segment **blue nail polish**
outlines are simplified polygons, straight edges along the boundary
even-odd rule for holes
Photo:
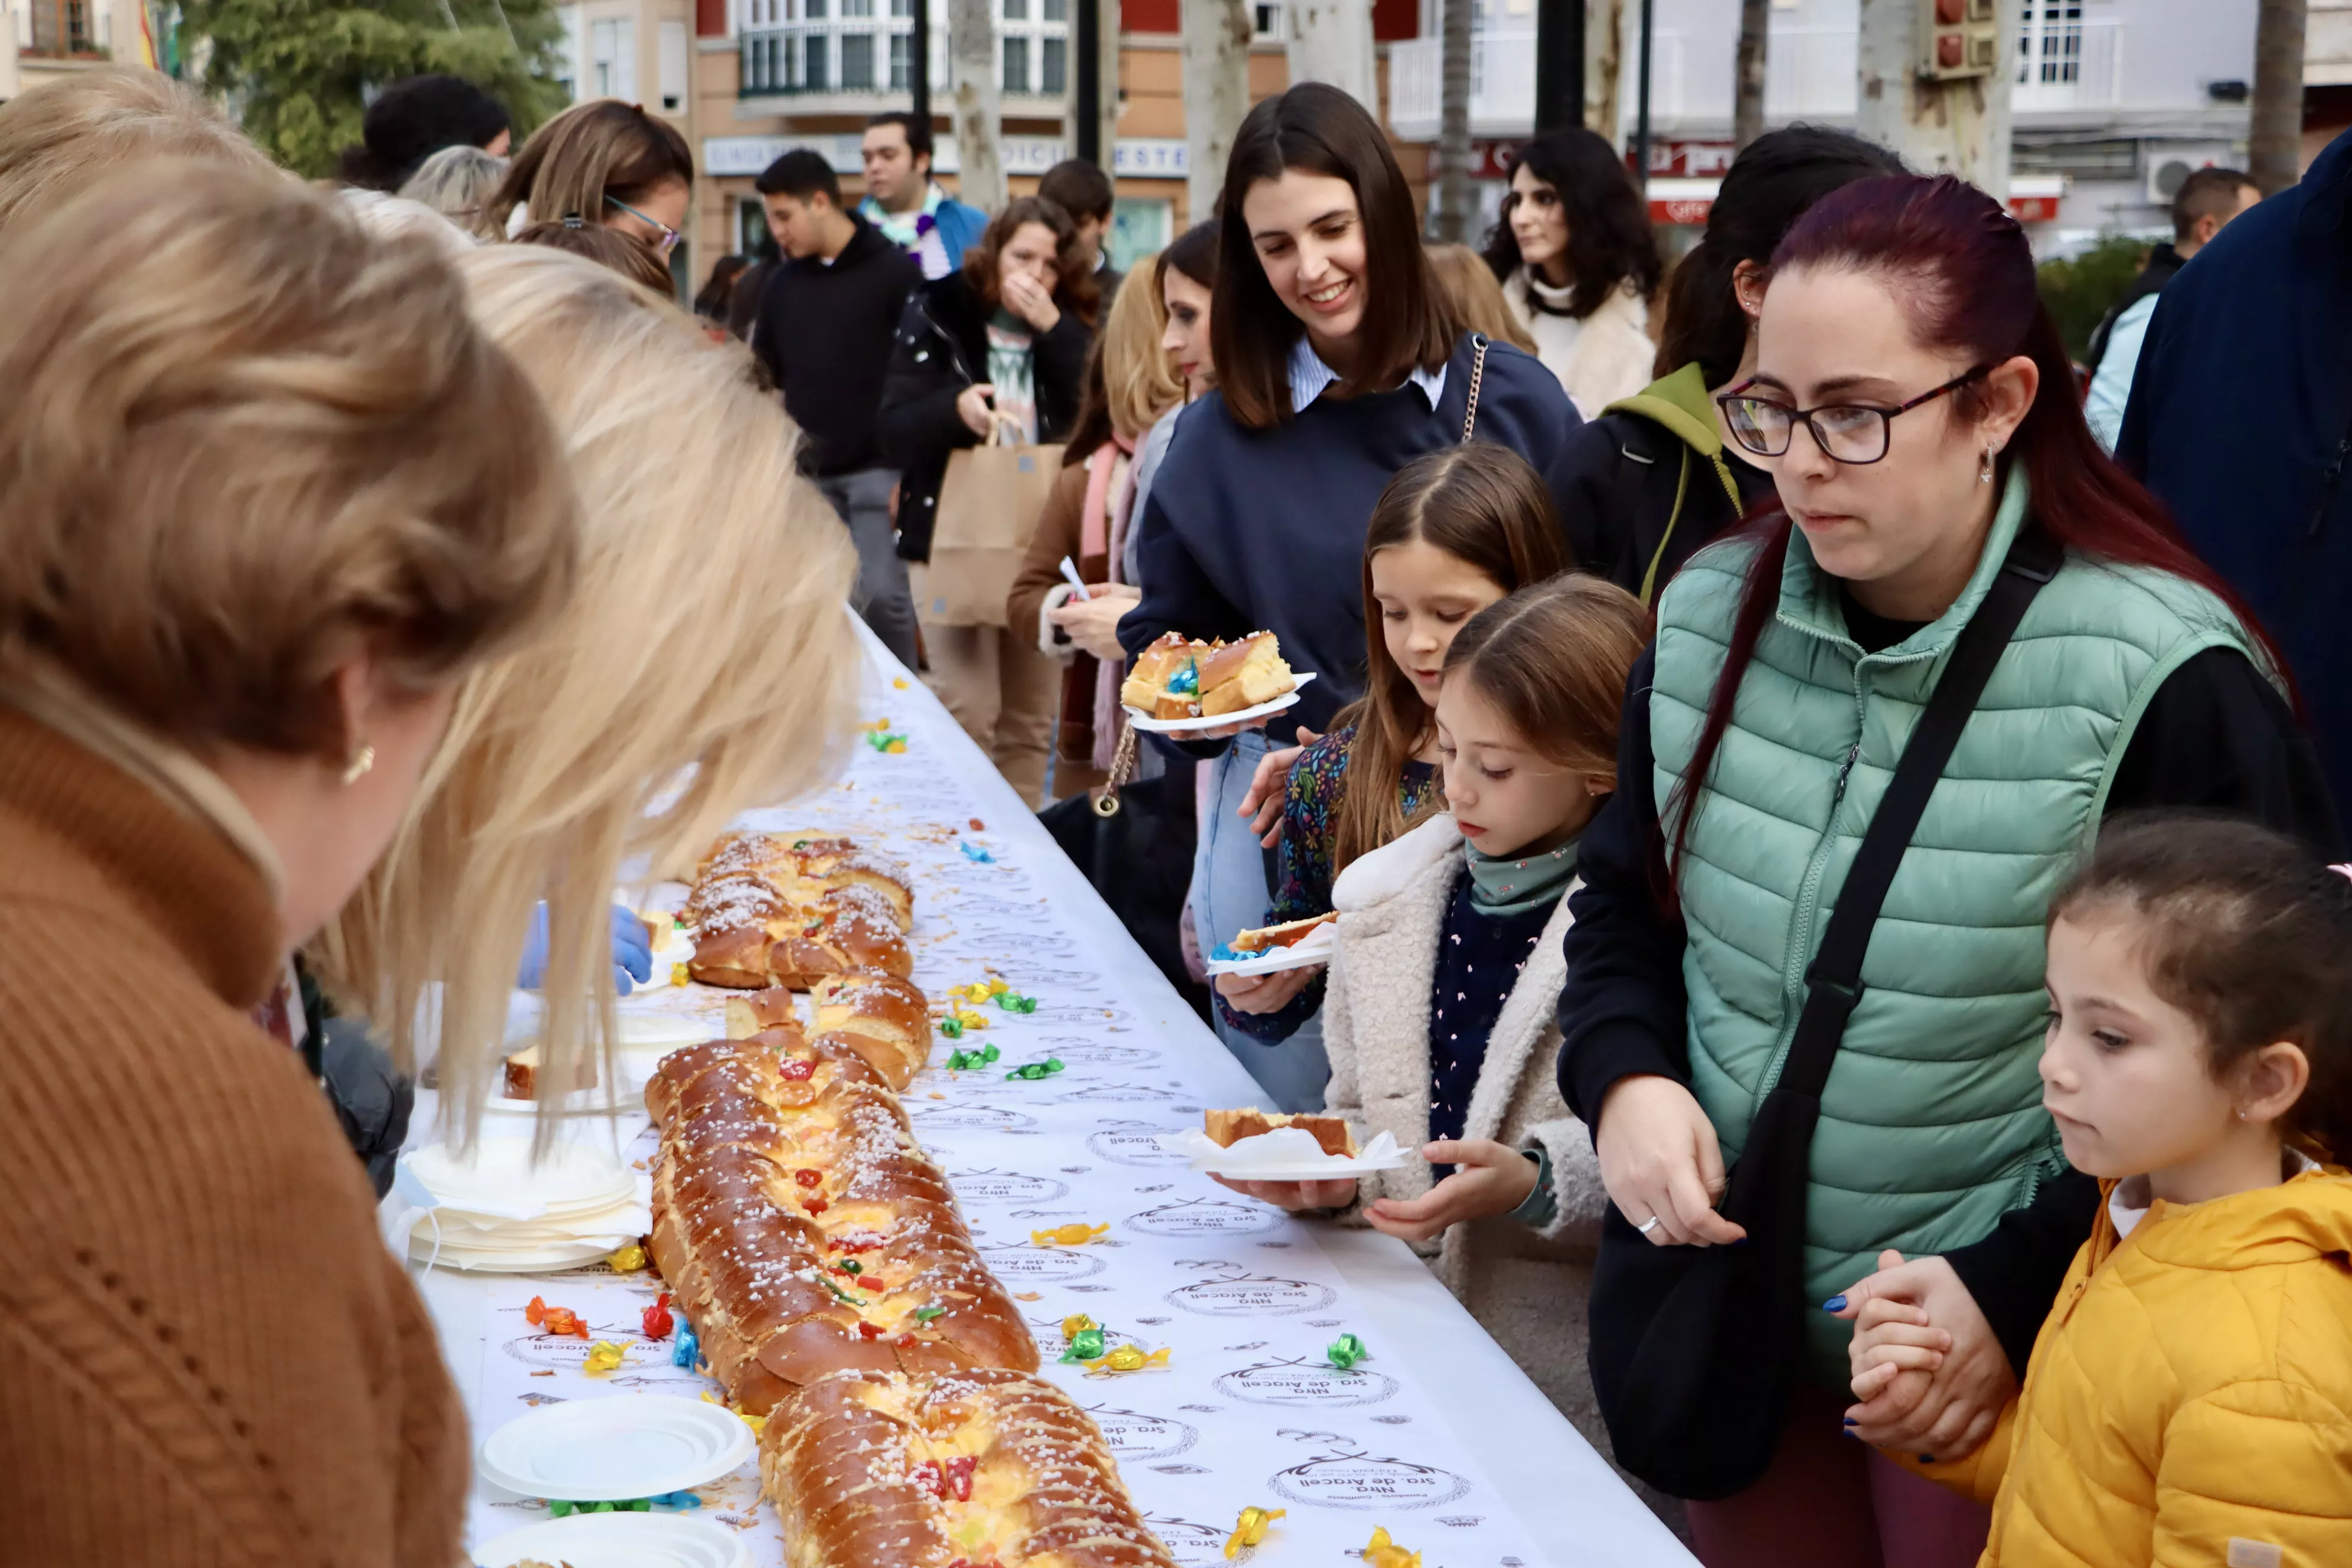
[[[1822,1310],[1830,1313],[1835,1313],[1843,1310],[1847,1304],[1847,1296],[1841,1294],[1830,1299],[1823,1303]]]
[[[1843,1423],[1845,1428],[1853,1428],[1858,1426],[1857,1420],[1850,1416],[1843,1417]]]
[[[1935,1456],[1928,1454],[1921,1454],[1917,1456],[1918,1462],[1925,1464],[1932,1464],[1937,1462]]]

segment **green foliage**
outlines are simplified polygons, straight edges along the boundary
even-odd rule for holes
[[[555,78],[563,32],[552,0],[377,0],[365,5],[325,0],[184,0],[180,33],[183,55],[196,58],[199,39],[211,45],[205,67],[205,86],[234,107],[247,135],[286,167],[310,178],[330,174],[342,148],[360,140],[366,91],[410,75],[439,71],[472,80],[500,100],[512,118],[517,144],[538,124],[565,105],[564,90]]]
[[[2091,333],[2143,268],[2152,246],[2148,241],[2124,236],[2108,236],[2071,258],[2043,262],[2038,268],[2039,292],[2054,318],[2069,353],[2079,362],[2086,355]]]

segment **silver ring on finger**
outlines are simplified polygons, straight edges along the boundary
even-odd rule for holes
[[[1654,1215],[1636,1227],[1638,1234],[1647,1236],[1662,1223],[1658,1215]]]

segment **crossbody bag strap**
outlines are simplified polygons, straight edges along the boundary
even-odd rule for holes
[[[1465,444],[1470,442],[1474,436],[1485,362],[1490,340],[1484,333],[1473,333],[1474,355],[1461,440]]]
[[[1819,1097],[1849,1019],[1862,995],[1860,974],[1868,943],[1889,888],[1925,810],[1992,672],[2033,599],[2063,565],[2063,546],[2031,522],[2013,543],[1999,576],[1961,633],[1859,847],[1807,977],[1807,995],[1778,1086],[1798,1094]]]

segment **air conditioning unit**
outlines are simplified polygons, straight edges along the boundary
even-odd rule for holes
[[[1917,70],[1921,76],[1938,81],[1990,77],[2000,60],[2000,39],[1997,0],[1919,0],[1917,32],[1921,47]]]
[[[2194,172],[2204,167],[2242,167],[2242,159],[2231,142],[2206,143],[2151,142],[2143,144],[2144,194],[2148,204],[2168,207],[2183,182]]]

